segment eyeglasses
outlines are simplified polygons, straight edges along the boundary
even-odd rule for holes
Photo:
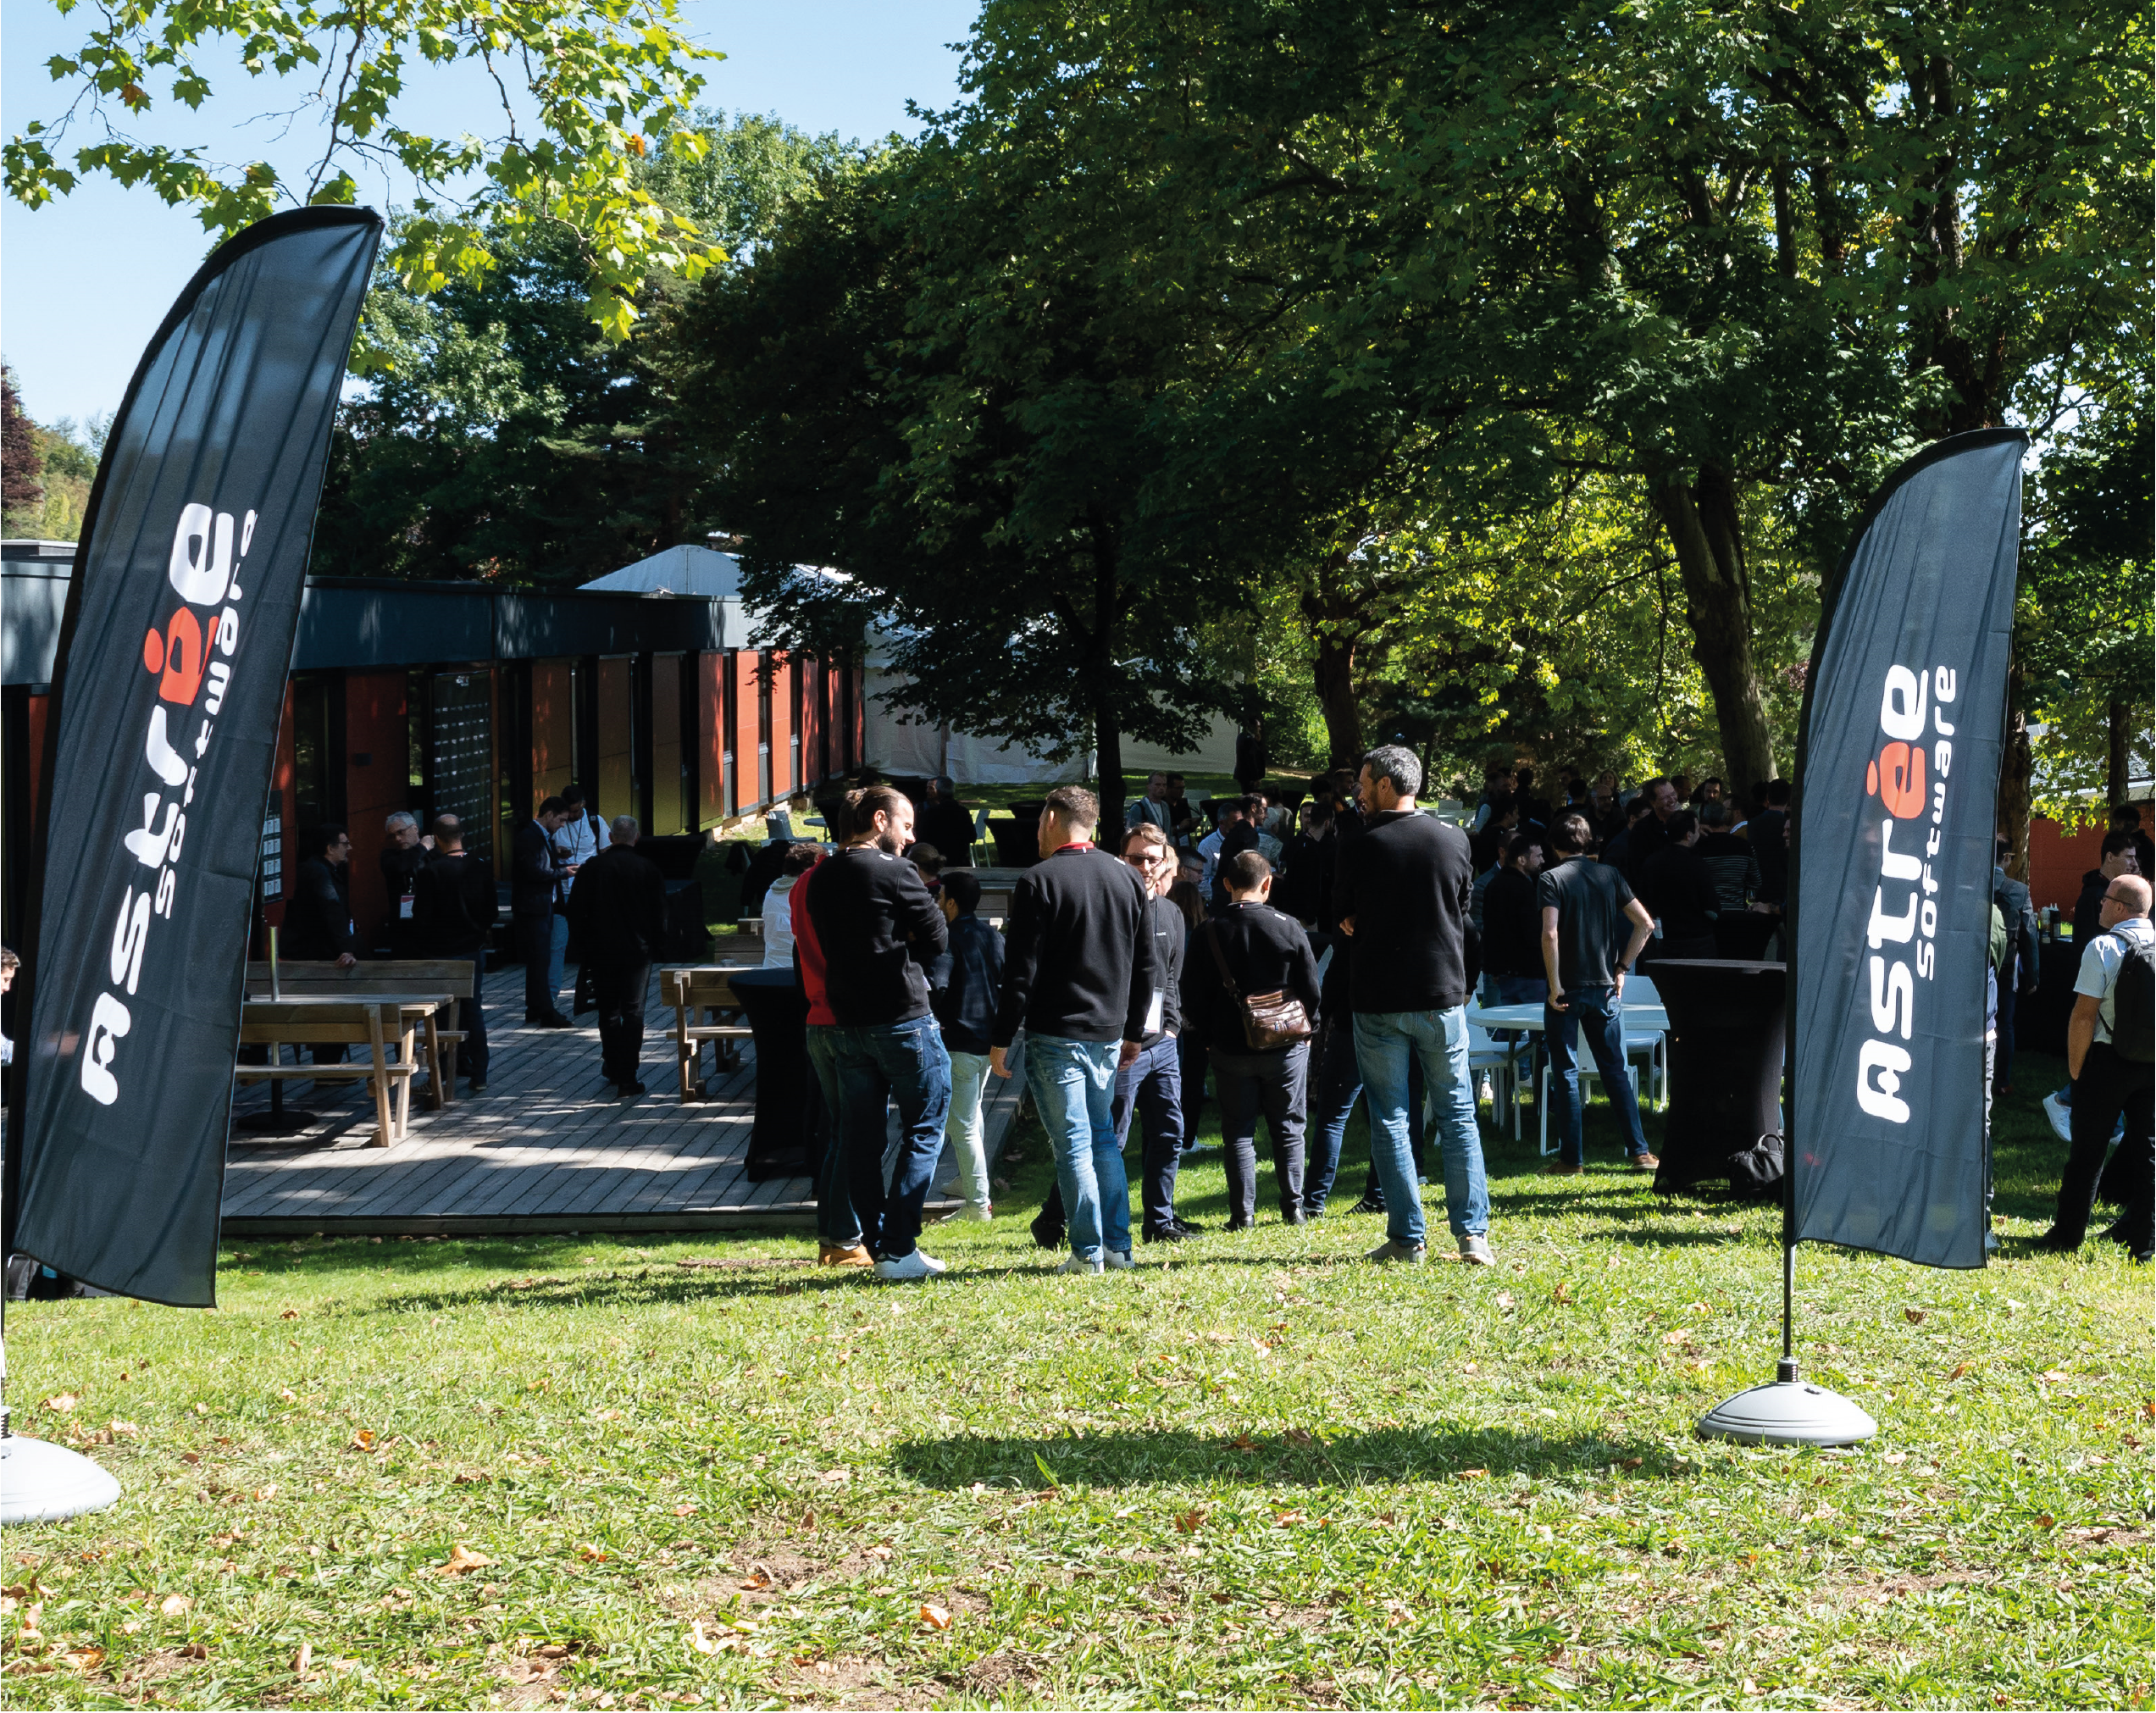
[[[2122,906],[2138,908],[2138,900],[2111,894],[2107,891],[2101,901],[2119,905]]]
[[[1138,869],[1144,870],[1150,866],[1151,858],[1147,852],[1141,851],[1136,853],[1126,853],[1123,859],[1126,863]]]

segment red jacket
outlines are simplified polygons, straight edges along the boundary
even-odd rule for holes
[[[808,1001],[808,1024],[835,1026],[836,1019],[829,1006],[826,990],[824,956],[806,901],[810,886],[823,865],[820,862],[797,877],[787,897],[794,941],[796,978]]]

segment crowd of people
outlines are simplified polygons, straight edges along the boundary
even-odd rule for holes
[[[834,842],[781,841],[760,903],[766,963],[792,967],[807,1002],[807,1049],[830,1129],[817,1183],[820,1260],[903,1281],[944,1270],[919,1249],[924,1206],[947,1139],[963,1219],[995,1217],[982,1113],[989,1078],[1007,1078],[1021,1030],[1023,1073],[1054,1152],[1056,1184],[1030,1228],[1075,1273],[1129,1267],[1134,1243],[1123,1156],[1133,1118],[1141,1130],[1138,1241],[1179,1244],[1202,1234],[1175,1204],[1208,1082],[1219,1107],[1231,1231],[1259,1218],[1261,1124],[1280,1220],[1322,1218],[1333,1194],[1345,1128],[1358,1100],[1367,1108],[1371,1170],[1355,1211],[1387,1217],[1372,1261],[1420,1263],[1430,1247],[1421,1190],[1434,1162],[1451,1241],[1471,1266],[1494,1260],[1466,1017],[1468,1003],[1544,1006],[1531,1089],[1546,1062],[1559,1177],[1585,1171],[1581,1075],[1590,1062],[1605,1086],[1630,1168],[1654,1171],[1625,1058],[1621,1006],[1627,977],[1655,958],[1758,957],[1774,949],[1788,884],[1789,786],[1772,780],[1735,806],[1717,781],[1658,777],[1621,796],[1613,778],[1565,779],[1561,805],[1538,797],[1530,769],[1494,768],[1465,828],[1425,812],[1416,756],[1388,745],[1299,799],[1263,790],[1193,805],[1180,778],[1156,773],[1126,812],[1116,850],[1092,793],[1072,785],[1050,792],[1038,823],[1039,862],[1016,880],[1002,933],[980,918],[978,875],[946,862],[926,831],[967,850],[976,825],[942,780],[921,805],[889,784],[853,790],[829,812]],[[2109,834],[2076,914],[2082,965],[2069,1047],[2070,1084],[2045,1102],[2070,1152],[2051,1245],[2078,1245],[2100,1195],[2127,1209],[2109,1234],[2147,1258],[2156,1187],[2150,1066],[2133,1048],[2136,994],[2156,940],[2137,825]],[[558,1028],[570,934],[598,1020],[602,1073],[623,1096],[635,1095],[648,975],[664,935],[664,885],[629,817],[601,823],[574,790],[546,800],[513,837],[510,912],[529,1025]],[[395,815],[380,861],[395,905],[392,954],[473,962],[458,1070],[476,1093],[487,1087],[483,962],[498,915],[494,882],[447,815],[425,833]],[[285,922],[285,956],[352,959],[342,829],[311,838]],[[2014,997],[2032,990],[2037,953],[2027,890],[1996,873],[1992,984],[1998,1085],[2010,1075]]]

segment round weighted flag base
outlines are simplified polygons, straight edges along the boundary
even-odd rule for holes
[[[1700,1437],[1725,1439],[1746,1444],[1837,1446],[1872,1439],[1878,1430],[1876,1422],[1857,1404],[1837,1393],[1799,1380],[1780,1380],[1749,1389],[1721,1403],[1700,1419],[1696,1428]]]
[[[119,1500],[121,1490],[116,1479],[97,1463],[66,1448],[34,1439],[14,1436],[0,1439],[0,1526],[56,1521],[107,1509]]]

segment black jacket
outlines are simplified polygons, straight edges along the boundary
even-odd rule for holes
[[[1492,877],[1483,897],[1481,946],[1483,966],[1494,975],[1543,979],[1545,973],[1542,956],[1540,914],[1534,878],[1506,866]]]
[[[665,937],[665,884],[658,867],[629,846],[610,845],[579,868],[566,907],[584,961],[596,966],[629,966],[650,962],[659,954]]]
[[[554,913],[557,885],[565,875],[556,857],[552,838],[535,818],[528,818],[514,829],[512,851],[512,915],[518,917],[550,917]]]
[[[286,902],[280,940],[280,957],[308,960],[331,960],[357,951],[350,911],[348,870],[343,864],[334,867],[319,856],[302,862],[295,872],[295,893]]]
[[[980,1055],[989,1051],[995,1011],[1000,1000],[1004,962],[1003,937],[978,916],[968,913],[949,923],[949,954],[937,963],[947,971],[944,984],[932,990],[933,1008],[941,1025],[944,1041],[949,1051]]]
[[[1183,1027],[1181,984],[1189,929],[1181,910],[1166,899],[1149,896],[1146,901],[1147,921],[1151,934],[1153,985],[1161,993],[1162,1010],[1160,1029],[1145,1036],[1143,1045],[1151,1046],[1167,1035],[1180,1034]]]
[[[992,1039],[995,1046],[1009,1047],[1022,1024],[1030,1034],[1095,1043],[1141,1040],[1154,983],[1151,934],[1145,931],[1147,897],[1133,871],[1118,859],[1091,846],[1063,850],[1023,873],[1013,889],[1006,926],[1005,977]]]
[[[1220,976],[1220,962],[1223,962],[1242,997],[1283,990],[1302,1001],[1314,1024],[1319,1017],[1321,996],[1316,961],[1301,924],[1267,905],[1239,902],[1194,933],[1189,950],[1188,1027],[1209,1048],[1245,1056],[1253,1051],[1243,1033],[1240,1005]],[[1285,1054],[1285,1046],[1270,1051]]]
[[[1650,912],[1660,920],[1665,940],[1688,941],[1713,935],[1722,904],[1713,873],[1694,848],[1672,844],[1656,852],[1643,867],[1639,895]]]
[[[2073,909],[2074,950],[2077,958],[2083,949],[2103,932],[2100,918],[2101,903],[2110,883],[2099,868],[2085,871],[2081,889]],[[2009,935],[2014,932],[2014,923],[2009,923]],[[289,906],[286,921],[291,919]]]
[[[1358,1014],[1446,1010],[1465,1002],[1480,952],[1469,913],[1472,873],[1469,841],[1460,830],[1416,811],[1372,815],[1361,835],[1344,844],[1338,856],[1334,904],[1339,918],[1355,917],[1350,1009]]]
[[[933,845],[950,867],[970,867],[974,816],[954,800],[942,797],[934,802],[923,804],[917,812],[914,834],[917,840]]]
[[[1283,853],[1284,873],[1274,890],[1278,908],[1295,919],[1327,924],[1338,843],[1331,835],[1321,838],[1298,832]]]
[[[1787,899],[1788,851],[1784,830],[1788,812],[1781,808],[1767,808],[1751,819],[1746,834],[1757,858],[1761,881],[1757,896],[1761,901],[1783,906]]]
[[[838,1025],[874,1026],[911,1021],[930,1014],[926,966],[944,951],[948,942],[947,923],[913,864],[869,844],[843,848],[818,865],[806,904],[823,960],[826,1001]]]
[[[498,891],[489,864],[472,853],[460,851],[453,853],[434,852],[416,879],[413,944],[418,955],[447,958],[483,956],[488,938],[499,918]]]

